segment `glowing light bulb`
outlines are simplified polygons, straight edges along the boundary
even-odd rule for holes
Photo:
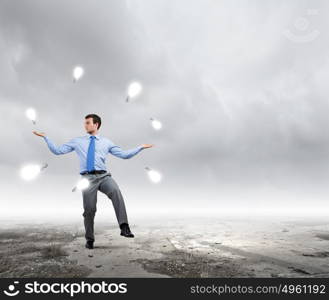
[[[126,99],[126,103],[127,102],[132,98],[136,97],[137,96],[141,93],[142,89],[142,85],[138,82],[133,82],[129,85],[128,90],[128,95]]]
[[[30,181],[34,179],[39,175],[41,171],[48,167],[48,165],[47,163],[43,165],[34,164],[30,164],[25,166],[21,168],[20,174],[23,179],[27,181]]]
[[[84,178],[83,178],[79,180],[77,184],[72,190],[72,192],[73,192],[78,189],[78,190],[82,190],[81,191],[88,188],[90,185],[90,183],[88,179]]]
[[[36,112],[34,108],[28,108],[25,113],[27,118],[32,121],[32,122],[35,126],[36,122]]]
[[[80,66],[76,66],[73,70],[73,82],[77,82],[84,74],[84,69]]]
[[[153,118],[150,118],[152,127],[156,130],[160,130],[162,127],[162,123],[160,121]]]
[[[162,179],[162,175],[157,171],[149,168],[150,167],[145,167],[145,168],[147,171],[149,179],[154,183],[159,183],[161,180]]]

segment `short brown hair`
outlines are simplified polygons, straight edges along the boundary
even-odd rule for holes
[[[101,119],[98,115],[94,114],[89,114],[85,116],[85,119],[92,118],[93,120],[94,125],[96,122],[98,125],[97,129],[99,129],[101,126]]]

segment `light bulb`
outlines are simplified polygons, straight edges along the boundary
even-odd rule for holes
[[[36,124],[36,112],[34,108],[28,108],[25,113],[27,118],[33,122],[33,124]]]
[[[162,123],[160,121],[153,118],[150,118],[152,127],[156,130],[160,130],[162,127]]]
[[[126,99],[127,103],[131,98],[133,98],[140,94],[142,90],[142,85],[138,82],[133,82],[129,85],[128,90],[128,95]]]
[[[77,82],[84,74],[84,69],[80,66],[76,66],[73,70],[73,82]]]
[[[22,168],[20,172],[22,178],[27,181],[30,181],[36,178],[39,174],[41,170],[41,166],[40,165],[32,164],[31,165],[27,165],[23,167]]]
[[[72,190],[73,192],[77,189],[83,191],[81,190],[87,189],[90,185],[90,183],[88,179],[84,178],[83,178],[79,180],[77,184]]]
[[[145,167],[145,168],[147,171],[148,176],[150,180],[154,183],[159,183],[161,181],[162,177],[162,176],[158,171],[148,168],[150,167]]]

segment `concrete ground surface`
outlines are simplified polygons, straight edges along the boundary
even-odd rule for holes
[[[329,277],[329,218],[265,218],[202,217],[192,216],[183,218],[159,216],[159,218],[142,218],[129,225],[135,235],[134,239],[122,237],[116,223],[95,220],[95,248],[91,250],[85,248],[84,230],[82,221],[59,224],[52,222],[35,223],[31,221],[1,221],[0,240],[0,277],[194,277]]]

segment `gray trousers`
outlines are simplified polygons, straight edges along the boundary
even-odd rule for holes
[[[124,200],[118,185],[112,177],[109,172],[104,174],[90,174],[82,175],[82,177],[88,179],[90,183],[89,187],[83,190],[82,189],[83,200],[83,204],[84,212],[83,212],[85,231],[85,237],[87,241],[95,241],[94,232],[94,219],[96,211],[97,197],[97,192],[98,190],[107,195],[110,200],[111,198],[115,212],[117,220],[119,225],[123,223],[128,223],[128,220]]]

